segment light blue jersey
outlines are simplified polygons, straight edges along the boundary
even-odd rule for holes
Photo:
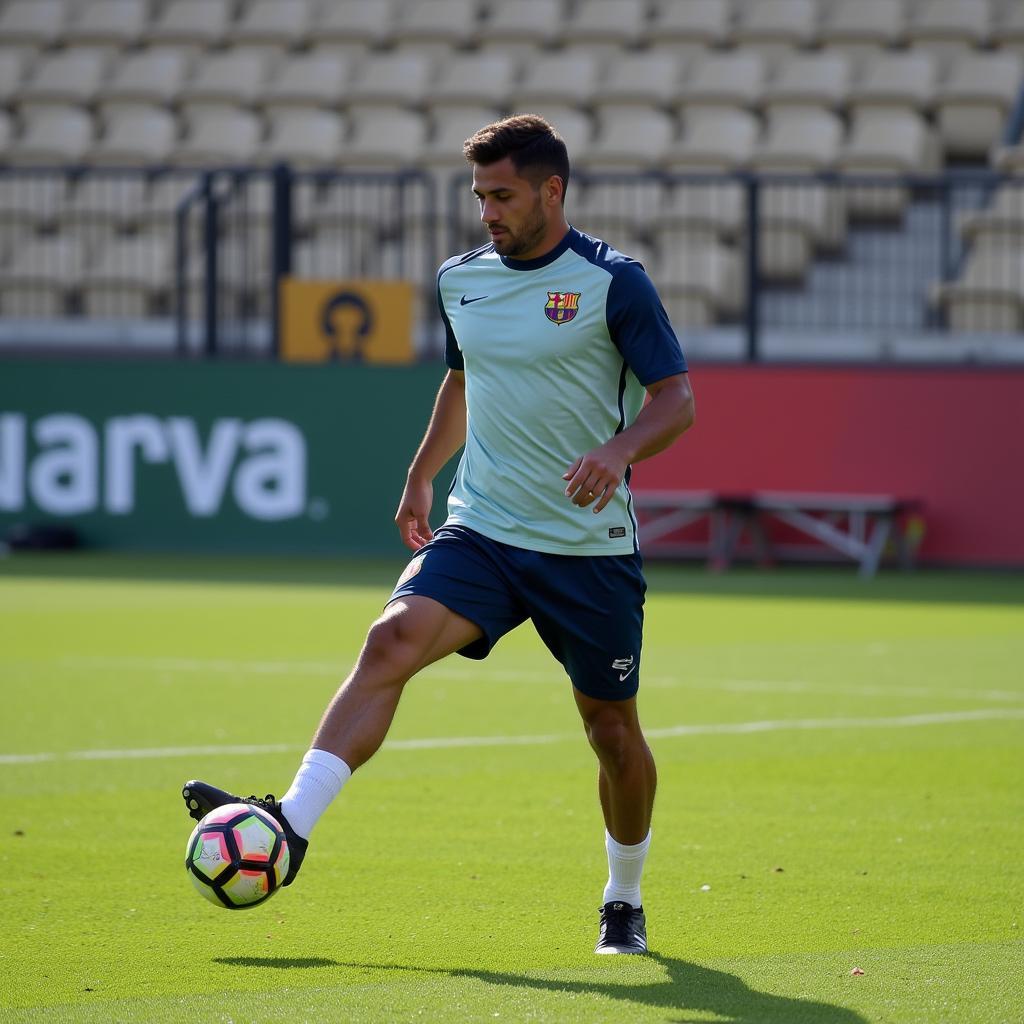
[[[438,273],[438,300],[447,331],[446,363],[466,375],[467,441],[448,499],[448,523],[465,526],[491,539],[522,548],[564,555],[621,555],[637,550],[636,522],[628,486],[629,472],[603,512],[576,506],[566,496],[563,475],[577,459],[633,423],[643,404],[646,385],[687,370],[683,352],[653,285],[640,264],[609,247],[606,243],[571,229],[561,243],[542,258],[524,261],[499,256],[490,245],[446,261]]]

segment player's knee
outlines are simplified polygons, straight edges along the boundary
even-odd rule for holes
[[[376,669],[388,678],[404,681],[418,668],[423,655],[423,643],[403,615],[384,616],[373,624],[368,632],[360,660],[365,667]]]
[[[632,722],[611,706],[596,712],[586,720],[587,735],[592,746],[605,768],[613,771],[627,767],[639,750],[642,739],[633,727]]]

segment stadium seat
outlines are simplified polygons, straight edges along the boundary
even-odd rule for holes
[[[765,279],[777,282],[800,282],[804,277],[817,250],[834,252],[841,248],[845,235],[845,212],[839,188],[803,183],[781,183],[762,186],[759,199],[759,270]]]
[[[547,119],[555,128],[566,144],[571,160],[575,159],[574,154],[585,151],[590,144],[594,133],[594,126],[591,117],[576,108],[552,104],[542,104],[533,110]]]
[[[964,273],[958,280],[940,284],[933,290],[933,299],[943,309],[950,329],[957,332],[986,333],[1019,333],[1024,326],[1024,249],[984,250],[969,255]]]
[[[167,171],[152,182],[138,212],[138,225],[141,232],[148,234],[158,233],[173,237],[176,229],[175,222],[175,215],[186,195],[195,192],[199,183],[199,176],[193,173],[186,173],[179,171]],[[196,217],[191,217],[190,229],[197,235],[201,235],[201,226]]]
[[[41,58],[26,81],[21,85],[15,101],[23,111],[38,110],[48,107],[61,107],[71,104],[89,104],[95,99],[107,68],[107,61],[100,52],[81,48],[74,48]]]
[[[924,111],[931,105],[936,93],[936,66],[934,58],[927,52],[884,54],[865,64],[860,78],[851,91],[849,106],[852,111],[870,108],[896,109],[906,111]]]
[[[350,60],[340,53],[317,52],[290,56],[278,66],[271,81],[262,89],[258,105],[268,113],[304,107],[333,108],[341,102],[351,73]]]
[[[68,47],[81,46],[94,46],[119,48],[134,45],[141,37],[147,24],[148,0],[90,0],[90,2],[77,5],[63,30],[64,41]]]
[[[838,116],[818,108],[785,107],[773,111],[769,117],[764,137],[753,152],[751,164],[760,171],[795,173],[817,173],[831,168],[839,153],[843,137],[843,125]]]
[[[499,109],[492,107],[471,107],[467,106],[433,116],[430,136],[423,149],[420,161],[423,165],[438,170],[467,170],[467,165],[463,152],[463,143],[481,127],[499,118],[501,114]],[[446,192],[438,191],[438,200],[442,205],[446,199]],[[443,189],[447,187],[447,179],[438,179]]]
[[[84,247],[78,239],[62,237],[30,238],[13,254],[10,264],[0,272],[0,313],[5,316],[22,317],[56,317],[65,315],[69,293],[79,282],[85,263]]]
[[[10,145],[7,151],[7,162],[17,165],[46,164],[73,164],[81,160],[91,144],[93,135],[93,122],[90,115],[75,107],[48,107],[32,113],[26,122],[23,134]]]
[[[109,173],[87,175],[74,186],[66,197],[57,215],[59,230],[77,232],[88,228],[89,238],[106,237],[134,227],[144,200],[145,184],[143,177],[133,174],[124,175]]]
[[[170,50],[166,51],[148,51],[126,55],[116,66],[109,80],[98,87],[96,94],[97,101],[103,112],[108,113],[113,111],[175,102],[184,82],[188,68],[188,62],[183,52]]]
[[[937,170],[937,147],[926,122],[915,113],[896,109],[860,110],[854,119],[849,136],[837,160],[837,168],[845,174],[875,177],[927,174]],[[901,219],[908,200],[907,190],[903,185],[865,184],[850,186],[846,193],[847,208],[855,216],[885,219]]]
[[[14,227],[23,227],[32,232],[52,227],[66,196],[66,182],[63,176],[58,174],[42,175],[24,172],[0,175],[0,228],[7,231]]]
[[[992,31],[992,42],[1002,51],[1014,52],[1024,56],[1024,5],[1014,2],[1005,6]]]
[[[437,79],[431,87],[425,103],[434,115],[442,115],[446,111],[456,111],[460,108],[487,106],[505,109],[513,84],[516,64],[509,54],[494,53],[481,55],[482,54],[458,54],[442,64]]]
[[[413,166],[420,158],[426,140],[426,120],[420,115],[410,111],[391,108],[380,108],[379,110],[358,112],[353,115],[353,131],[340,161],[343,165],[388,170]]]
[[[369,50],[380,46],[390,40],[394,18],[394,6],[391,0],[376,0],[372,4],[362,0],[334,0],[315,9],[309,37],[315,52],[339,53],[354,58],[362,57]]]
[[[598,182],[579,189],[573,202],[572,224],[583,231],[606,240],[615,247],[634,255],[628,246],[635,245],[636,235],[646,236],[656,224],[664,204],[664,186],[658,178],[621,182]]]
[[[631,109],[611,108],[600,110],[597,119],[597,130],[591,145],[575,156],[575,162],[592,170],[623,172],[653,169],[658,166],[668,151],[674,135],[674,121],[670,116],[658,110],[637,108]]]
[[[746,219],[746,196],[743,187],[733,182],[718,182],[714,183],[681,181],[672,186],[652,228],[656,237],[666,234],[691,240],[694,245],[706,240],[734,241],[739,237]]]
[[[903,40],[906,24],[906,7],[902,0],[858,0],[854,3],[842,2],[833,3],[827,10],[819,28],[819,39],[826,52],[838,51],[848,56],[859,66],[869,59],[876,57],[884,50],[894,47]]]
[[[651,48],[655,52],[662,49],[668,50],[672,55],[693,56],[713,47],[723,46],[729,38],[730,26],[730,13],[728,0],[688,0],[684,4],[673,0],[662,0],[656,7],[649,31]]]
[[[666,165],[675,172],[701,172],[732,171],[745,167],[753,154],[759,130],[759,120],[746,110],[725,108],[718,110],[700,107],[686,112],[683,119],[684,131],[682,138],[670,146],[665,158]]]
[[[1006,52],[997,54],[967,54],[954,59],[950,74],[937,93],[935,104],[937,127],[947,156],[984,158],[1001,138],[1006,119],[1020,91],[1022,75],[1022,60],[1016,53]]]
[[[941,68],[948,64],[949,59],[986,44],[991,30],[991,9],[988,0],[923,0],[914,9],[907,31],[908,42],[914,51],[928,52],[934,56]]]
[[[1024,250],[1024,188],[1015,183],[1005,183],[997,188],[986,208],[966,212],[960,219],[959,228],[962,237],[975,253],[985,250],[1016,248]]]
[[[691,244],[685,239],[666,235],[661,238],[658,255],[649,269],[672,321],[677,328],[699,328],[714,325],[720,313],[728,316],[736,306],[739,289],[739,266],[735,251],[721,244]]]
[[[146,31],[146,40],[152,44],[174,44],[200,48],[216,46],[224,41],[230,24],[231,6],[227,0],[170,0]]]
[[[171,247],[163,235],[111,239],[83,269],[81,276],[81,289],[84,315],[99,318],[141,318],[152,315],[166,304],[169,288],[173,281]]]
[[[168,162],[174,150],[177,137],[177,123],[173,115],[160,108],[137,105],[131,108],[111,111],[104,119],[106,126],[102,135],[86,154],[87,162],[99,165],[127,165],[138,164],[159,165]]]
[[[337,164],[343,152],[345,133],[345,124],[342,117],[332,111],[313,109],[294,109],[271,118],[271,127],[268,139],[260,149],[260,158],[274,162],[287,162],[299,169],[328,168]]]
[[[0,104],[9,105],[16,94],[26,75],[30,64],[29,53],[25,50],[14,48],[0,49]]]
[[[518,111],[533,110],[536,106],[553,101],[560,104],[588,104],[599,91],[599,77],[600,65],[597,57],[591,53],[578,52],[568,56],[561,54],[544,54],[524,69],[521,84],[513,90],[512,105]]]
[[[810,45],[816,38],[817,9],[814,0],[759,0],[755,3],[741,5],[732,37],[736,44],[746,50],[760,53],[773,65],[781,58],[790,56],[795,49]]]
[[[417,0],[402,9],[401,16],[396,19],[393,32],[396,45],[407,51],[419,51],[436,60],[450,56],[453,49],[470,44],[477,39],[480,8],[479,0]]]
[[[425,53],[397,52],[368,56],[361,66],[342,102],[352,110],[362,110],[370,106],[418,105],[427,94],[432,75],[432,62]]]
[[[782,65],[764,91],[764,108],[774,111],[788,107],[838,109],[845,105],[851,88],[851,73],[850,60],[845,54],[833,52],[811,54],[796,54]]]
[[[257,154],[262,134],[262,126],[259,118],[248,112],[240,110],[212,109],[202,112],[198,112],[188,118],[185,137],[178,145],[172,157],[171,163],[187,166],[220,165],[238,165],[253,161]]]
[[[242,9],[239,19],[229,27],[229,37],[233,46],[248,46],[265,47],[281,51],[304,44],[308,38],[312,19],[310,0],[251,0]]]
[[[481,49],[486,52],[500,52],[515,56],[526,56],[535,55],[538,48],[550,46],[560,40],[569,22],[563,0],[517,0],[516,4],[506,3],[492,5],[487,19],[480,27]]]
[[[643,0],[581,0],[575,7],[572,19],[564,38],[566,44],[596,45],[614,52],[637,44],[645,34],[647,29],[646,4]]]
[[[352,238],[345,232],[322,233],[313,238],[296,242],[293,248],[293,275],[301,279],[330,279],[343,280],[363,277],[363,251],[352,245]]]
[[[184,111],[191,113],[229,108],[239,105],[252,105],[261,94],[268,69],[268,60],[254,52],[228,51],[205,57],[198,65],[196,73],[183,85],[179,94],[179,103]]]
[[[0,12],[0,38],[5,46],[26,45],[40,47],[53,46],[61,37],[67,14],[67,6],[63,0],[11,0]]]
[[[678,92],[682,66],[681,60],[675,55],[664,52],[625,53],[610,63],[602,80],[600,92],[594,97],[594,104],[598,109],[617,108],[636,108],[645,109],[651,106],[666,107]]]
[[[760,54],[744,50],[719,54],[715,53],[692,61],[677,101],[680,110],[707,109],[718,111],[724,108],[751,108],[761,104],[765,79],[765,62]]]

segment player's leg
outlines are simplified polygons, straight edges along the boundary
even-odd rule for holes
[[[610,875],[602,902],[598,953],[641,953],[646,951],[646,928],[639,883],[650,842],[650,824],[657,778],[654,761],[639,725],[636,703],[641,655],[645,586],[638,554],[619,556],[578,557],[542,556],[541,572],[531,571],[526,582],[536,581],[529,594],[531,616],[540,636],[568,673],[587,736],[599,762],[599,794],[605,822],[605,843]]]
[[[282,822],[292,847],[291,867],[285,885],[290,883],[301,864],[312,828],[356,769],[374,754],[386,736],[406,682],[422,668],[456,651],[472,658],[484,658],[502,635],[522,622],[526,614],[508,588],[506,578],[496,567],[501,554],[494,544],[462,527],[441,527],[406,567],[382,615],[370,629],[356,665],[331,701],[291,786],[279,802],[271,796],[246,799],[263,806]],[[228,792],[195,780],[182,789],[190,816],[199,819],[212,808],[239,799]]]
[[[655,762],[641,730],[634,696],[620,701],[593,699],[574,687],[574,696],[583,721],[587,737],[599,761],[598,790],[606,827],[605,843],[609,873],[603,894],[598,941],[595,952],[604,954],[643,953],[647,950],[646,923],[641,894],[641,879],[651,839],[650,827],[657,781]]]
[[[281,822],[290,844],[290,869],[284,884],[291,884],[301,865],[313,827],[354,772],[377,751],[387,733],[406,682],[422,668],[482,638],[481,628],[430,597],[408,596],[389,604],[378,620],[371,626],[356,664],[332,700],[292,784],[280,801],[271,796],[243,798],[245,802],[258,804]],[[215,807],[241,798],[197,779],[186,783],[182,793],[191,816],[198,820]]]
[[[650,831],[657,777],[654,758],[640,728],[635,697],[619,701],[593,699],[574,687],[573,694],[582,719],[588,740],[599,761],[598,785],[600,802],[608,834],[620,845],[631,846],[641,843],[647,838]]]
[[[370,629],[355,666],[328,706],[313,740],[313,748],[327,751],[344,760],[352,771],[366,762],[381,745],[393,719],[405,683],[422,668],[471,644],[483,635],[480,627],[432,598],[413,595],[392,602]]]

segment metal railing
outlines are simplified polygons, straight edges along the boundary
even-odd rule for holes
[[[922,176],[576,174],[569,186],[567,209],[570,222],[644,262],[691,353],[707,359],[1017,359],[1024,343],[1024,180],[981,170]],[[426,359],[439,355],[442,336],[434,300],[436,266],[445,256],[483,244],[485,237],[465,172],[440,181],[416,170],[391,174],[300,172],[281,167],[207,170],[0,169],[0,343],[61,340],[208,355],[272,358],[278,349],[278,284],[283,276],[406,279],[418,285],[417,350]]]

